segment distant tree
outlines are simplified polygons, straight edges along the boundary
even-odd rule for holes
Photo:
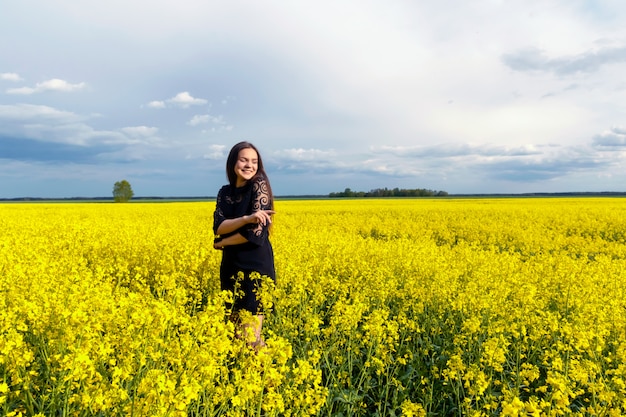
[[[331,192],[328,197],[374,197],[378,198],[383,197],[425,197],[444,196],[448,196],[447,191],[439,191],[424,189],[400,189],[397,187],[392,189],[384,188],[373,189],[368,192],[358,191],[353,191],[349,188],[347,188],[342,192]]]
[[[135,195],[130,184],[127,180],[117,181],[114,185],[113,192],[114,202],[127,202]]]

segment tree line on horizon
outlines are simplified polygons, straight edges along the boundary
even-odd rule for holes
[[[423,189],[401,189],[397,187],[392,189],[390,189],[386,188],[379,188],[373,189],[368,192],[360,191],[353,191],[349,188],[347,188],[342,192],[331,192],[328,197],[431,197],[448,196],[447,191],[442,191]]]

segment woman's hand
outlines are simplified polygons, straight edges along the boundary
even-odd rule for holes
[[[264,226],[271,223],[271,215],[276,213],[274,210],[260,210],[255,212],[250,215],[244,216],[244,219],[247,223],[260,224]]]

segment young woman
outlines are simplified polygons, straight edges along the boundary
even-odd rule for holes
[[[229,183],[221,188],[218,193],[213,226],[215,235],[214,248],[223,251],[220,272],[221,289],[235,292],[235,297],[232,308],[235,319],[241,310],[249,311],[254,319],[252,324],[243,324],[240,333],[256,351],[265,345],[261,335],[263,319],[262,307],[256,293],[259,281],[251,279],[252,272],[275,279],[275,273],[273,251],[269,239],[269,229],[274,211],[271,187],[259,153],[255,146],[248,142],[240,142],[231,149],[226,164],[226,171]],[[244,277],[240,284],[239,291],[235,291],[235,285],[240,275]]]

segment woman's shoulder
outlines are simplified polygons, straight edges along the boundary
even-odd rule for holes
[[[251,182],[251,188],[253,192],[267,192],[269,188],[269,182],[266,177],[262,176],[258,176],[258,177],[253,178]]]
[[[266,179],[263,175],[259,175],[259,176],[252,178],[252,180],[250,182],[254,184],[259,184],[263,182],[267,182],[267,177]]]
[[[269,183],[268,179],[264,176],[262,175],[261,175],[254,177],[251,181],[252,185],[268,184]]]
[[[228,195],[232,194],[232,190],[230,185],[228,184],[222,186],[221,187],[218,192],[217,196],[220,197],[228,196]]]

